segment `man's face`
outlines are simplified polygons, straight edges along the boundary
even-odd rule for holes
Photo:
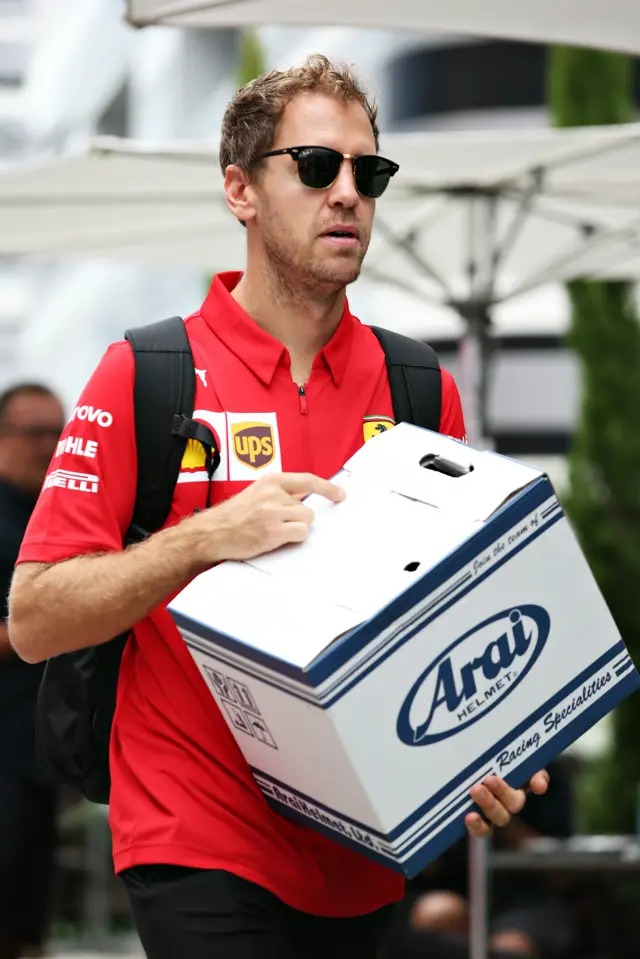
[[[361,196],[356,189],[351,160],[344,160],[335,183],[325,189],[314,189],[304,186],[298,177],[296,164],[289,154],[263,159],[263,167],[253,186],[256,216],[254,222],[267,257],[282,277],[308,289],[327,294],[337,291],[356,280],[369,244],[376,201]],[[302,94],[294,99],[285,109],[272,150],[300,146],[324,146],[355,156],[376,153],[375,141],[370,122],[363,107],[357,103],[346,103],[320,94]],[[341,240],[327,236],[327,231],[347,225],[357,229],[357,239]]]
[[[4,477],[29,494],[37,495],[41,487],[60,434],[65,426],[63,410],[56,398],[43,394],[26,392],[17,394],[9,402],[0,421],[0,472]]]

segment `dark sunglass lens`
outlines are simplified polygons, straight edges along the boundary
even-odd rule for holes
[[[317,149],[310,149],[299,152],[298,161],[298,173],[301,181],[305,186],[315,189],[321,189],[330,186],[338,175],[342,159],[340,155],[329,150]]]
[[[365,197],[377,199],[383,194],[389,183],[391,176],[391,164],[384,158],[373,156],[360,156],[355,162],[356,185],[359,192]]]

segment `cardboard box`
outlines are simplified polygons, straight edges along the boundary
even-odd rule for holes
[[[411,878],[463,833],[463,819],[472,807],[468,788],[492,772],[519,786],[640,685],[639,678],[547,477],[537,470],[489,452],[479,452],[446,437],[402,424],[367,442],[334,480],[347,490],[347,499],[337,506],[315,496],[306,501],[317,511],[308,541],[244,563],[227,562],[198,577],[178,595],[169,609],[267,799],[277,809]]]

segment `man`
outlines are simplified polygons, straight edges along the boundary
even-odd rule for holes
[[[22,551],[12,591],[11,635],[20,656],[33,661],[107,639],[134,625],[121,667],[111,750],[111,819],[116,867],[128,887],[138,928],[149,959],[214,958],[375,957],[392,905],[404,895],[402,878],[310,830],[274,814],[266,803],[164,607],[168,598],[195,575],[224,559],[245,559],[306,538],[313,514],[300,499],[314,491],[335,502],[344,494],[327,481],[362,444],[366,417],[393,418],[383,353],[373,334],[350,314],[344,288],[357,278],[369,241],[376,200],[397,168],[378,156],[376,113],[352,75],[317,56],[300,68],[260,77],[237,93],[224,116],[220,155],[227,205],[247,231],[246,272],[217,276],[200,311],[185,321],[197,371],[196,415],[216,433],[222,460],[213,480],[213,508],[206,510],[207,477],[196,451],[186,451],[169,526],[140,545],[120,551],[135,497],[136,457],[132,416],[132,356],[125,342],[111,346],[88,385],[68,429],[71,437],[98,445],[91,463],[73,452],[61,459],[62,468],[93,473],[94,481],[84,492],[54,486],[43,494]],[[502,825],[523,805],[524,794],[495,779],[473,791],[488,820]],[[458,394],[450,375],[444,374],[441,431],[463,438],[464,428]],[[236,435],[256,425],[272,437],[271,453],[253,463]],[[474,813],[467,824],[474,835],[485,835],[489,827]],[[533,781],[535,791],[546,789],[546,773]]]
[[[37,765],[34,754],[34,715],[36,697],[43,666],[28,665],[20,660],[10,647],[6,622],[9,585],[23,536],[64,423],[63,412],[60,403],[50,390],[39,384],[23,383],[0,395],[0,583],[2,607],[0,611],[0,959],[14,959],[18,956],[39,954],[47,924],[52,866],[56,796],[53,785]]]

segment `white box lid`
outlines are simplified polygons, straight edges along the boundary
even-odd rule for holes
[[[494,454],[478,451],[451,439],[403,423],[368,442],[351,458],[334,481],[347,490],[347,500],[337,505],[315,495],[305,500],[316,514],[306,543],[288,546],[245,563],[227,562],[199,576],[176,597],[169,609],[297,666],[306,667],[337,637],[372,617],[471,536],[509,497],[542,476],[540,471]],[[460,476],[450,476],[422,467],[419,462],[430,453],[473,470]]]

